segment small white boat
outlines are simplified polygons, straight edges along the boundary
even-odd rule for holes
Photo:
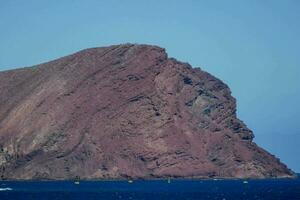
[[[128,183],[133,183],[133,180],[128,180]]]
[[[74,182],[74,184],[79,185],[80,183],[80,177],[78,176],[76,176]]]
[[[249,182],[246,180],[244,180],[243,183],[246,184]]]
[[[168,179],[168,183],[171,183],[171,179],[169,177]]]

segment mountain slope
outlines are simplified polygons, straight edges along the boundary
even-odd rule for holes
[[[285,177],[294,176],[292,172],[276,158],[252,142],[253,134],[236,116],[236,103],[227,85],[208,73],[168,57],[164,49],[155,46],[126,44],[107,47],[87,49],[71,55],[43,64],[32,67],[2,72],[0,74],[0,171],[1,179],[71,179],[77,176],[85,179],[112,178],[202,177]]]

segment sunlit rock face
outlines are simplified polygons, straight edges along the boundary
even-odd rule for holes
[[[227,85],[208,73],[176,60],[168,57],[164,49],[156,46],[126,44],[106,47],[89,49],[40,65],[0,73],[0,171],[1,179],[72,179],[77,176],[83,179],[190,177],[204,178],[213,177],[257,178],[266,177],[290,177],[294,174],[276,158],[252,142],[253,134],[236,115],[236,103]]]

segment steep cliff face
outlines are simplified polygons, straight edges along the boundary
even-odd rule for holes
[[[164,49],[155,46],[126,44],[107,47],[87,49],[66,57],[40,65],[0,73],[0,171],[1,179],[71,179],[77,176],[88,179],[127,178],[188,177],[283,177],[294,176],[292,172],[276,158],[252,142],[253,134],[236,116],[236,103],[227,85],[208,73],[168,57]]]

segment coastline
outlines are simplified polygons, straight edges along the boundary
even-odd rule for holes
[[[247,177],[243,178],[237,177],[212,177],[214,178],[206,177],[169,177],[147,178],[122,178],[100,179],[93,179],[83,178],[79,180],[73,179],[14,179],[0,180],[0,182],[66,182],[72,182],[76,181],[85,182],[107,182],[122,181],[126,182],[131,181],[161,181],[165,180],[180,181],[228,181],[234,180],[236,181],[251,180],[280,180],[289,179],[291,180],[300,178],[300,173],[295,173],[294,176],[269,177]]]

